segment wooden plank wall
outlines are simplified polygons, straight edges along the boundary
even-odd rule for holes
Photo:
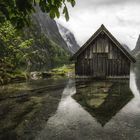
[[[130,62],[128,59],[108,37],[104,35],[101,35],[93,42],[79,55],[75,64],[75,67],[76,75],[83,76],[99,77],[102,76],[128,76],[130,72]]]

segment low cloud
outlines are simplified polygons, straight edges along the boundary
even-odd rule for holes
[[[140,33],[140,20],[139,16],[140,10],[140,1],[138,0],[132,0],[134,1],[128,0],[81,0],[77,0],[77,5],[73,8],[69,7],[70,17],[70,21],[66,22],[64,17],[61,16],[61,18],[57,20],[57,21],[65,26],[71,30],[74,34],[77,40],[80,45],[84,44],[87,39],[99,28],[101,24],[104,24],[108,29],[121,43],[126,44],[132,49],[134,48],[138,37]]]
[[[87,6],[92,5],[93,6],[94,5],[96,6],[99,5],[97,6],[108,5],[106,6],[113,5],[128,4],[132,3],[130,4],[139,4],[140,2],[139,0],[77,0],[77,3],[80,3],[78,4],[82,6],[83,5],[84,6],[89,5]]]

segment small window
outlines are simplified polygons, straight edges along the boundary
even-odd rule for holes
[[[93,55],[92,51],[92,47],[90,47],[89,52],[90,50],[89,59],[92,59]]]
[[[97,41],[97,53],[101,53],[102,51],[102,41],[103,40],[99,39]]]
[[[88,58],[87,53],[87,51],[85,51],[85,59],[87,59]]]
[[[108,55],[109,60],[110,59],[113,59],[113,50],[111,44],[110,46],[110,51]]]
[[[93,53],[96,53],[96,44],[93,44]]]
[[[105,49],[105,53],[108,53],[109,52],[109,48],[108,44],[106,44]]]
[[[105,53],[108,53],[109,51],[109,43],[107,39],[105,41]]]
[[[118,59],[118,52],[116,46],[112,45],[110,45],[109,60],[110,59]]]
[[[108,41],[104,38],[100,38],[102,39],[98,39],[97,44],[97,53],[108,53],[109,52],[108,48],[109,49],[108,45]]]
[[[113,55],[111,51],[108,55],[109,60],[110,59],[113,59]]]

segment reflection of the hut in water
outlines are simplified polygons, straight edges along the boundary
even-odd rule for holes
[[[133,94],[131,92],[129,88],[129,82],[127,81],[111,82],[113,81],[97,81],[89,82],[85,81],[87,82],[76,82],[76,93],[73,97],[76,101],[84,107],[92,116],[96,118],[99,123],[103,126],[120,110],[133,98]]]

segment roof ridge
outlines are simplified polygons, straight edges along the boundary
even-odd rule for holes
[[[97,37],[100,33],[100,32],[104,31],[105,33],[116,45],[126,56],[127,57],[129,57],[127,58],[131,60],[129,61],[136,62],[135,58],[133,58],[133,56],[122,46],[119,42],[109,31],[104,25],[105,24],[101,24],[101,25],[92,36],[88,39],[84,45],[82,45],[82,47],[72,56],[71,60],[78,56],[82,51],[84,51],[85,48]]]

